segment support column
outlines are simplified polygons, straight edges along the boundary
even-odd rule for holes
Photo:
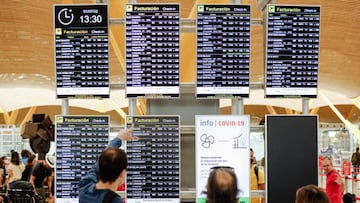
[[[243,99],[241,98],[237,99],[232,99],[232,115],[243,115],[244,113],[244,108]]]
[[[61,114],[64,115],[69,115],[69,99],[67,98],[63,99],[62,100],[62,105]]]
[[[137,100],[136,98],[133,98],[129,99],[128,114],[129,115],[136,115],[137,104]]]
[[[309,114],[309,98],[303,98],[302,101],[302,114]]]

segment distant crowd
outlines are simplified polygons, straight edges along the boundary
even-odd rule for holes
[[[2,156],[0,160],[0,192],[1,190],[0,202],[4,201],[7,197],[8,192],[12,190],[21,192],[27,190],[33,191],[34,197],[36,197],[37,202],[41,203],[46,201],[50,203],[55,201],[52,195],[54,193],[53,188],[54,175],[55,155],[46,155],[43,160],[38,159],[37,155],[36,155],[25,149],[26,150],[22,150],[20,154],[17,151],[11,150],[10,154],[10,159],[7,158],[7,156]]]

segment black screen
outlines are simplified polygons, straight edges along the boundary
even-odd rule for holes
[[[127,202],[140,202],[140,199],[145,199],[151,202],[179,202],[180,196],[180,167],[179,128],[179,116],[127,116],[127,129],[134,125],[133,136],[139,136],[140,140],[127,143],[128,168],[126,180],[126,194]]]
[[[56,197],[58,201],[65,201],[76,200],[78,197],[78,184],[82,176],[86,175],[87,171],[93,166],[101,152],[107,147],[109,134],[109,116],[56,116],[56,123],[55,127],[56,137],[56,179],[55,183],[56,189]]]
[[[250,5],[219,5],[197,5],[197,79],[196,94],[198,98],[223,98],[248,97],[249,93],[250,39]]]
[[[55,46],[56,86],[57,98],[78,97],[78,98],[91,97],[96,97],[109,98],[109,60],[108,37],[108,5],[97,5],[58,5],[54,6]]]
[[[267,10],[266,45],[266,64],[265,93],[266,97],[308,97],[312,98],[317,96],[319,58],[320,24],[320,6],[314,6],[277,5],[268,5]]]
[[[310,184],[318,185],[318,181],[318,124],[318,116],[279,116],[266,116],[266,138],[265,136],[266,148],[266,200],[271,203],[276,202],[295,202],[295,197],[296,191],[299,187]]]
[[[179,97],[179,87],[180,35],[180,4],[168,4],[164,5],[158,4],[126,4],[125,24],[126,36],[126,96],[131,97],[164,98]]]

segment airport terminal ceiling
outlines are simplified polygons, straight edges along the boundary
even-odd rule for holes
[[[123,86],[125,81],[124,34],[124,4],[130,2],[121,0],[98,1],[84,0],[16,0],[3,2],[0,10],[0,123],[21,125],[24,121],[31,120],[32,113],[45,113],[52,116],[61,114],[62,99],[56,99],[55,84],[54,51],[53,4],[69,4],[108,3],[110,19],[109,34],[110,81],[111,85],[110,99],[69,99],[69,112],[73,115],[79,114],[92,115],[111,115],[113,125],[125,122],[123,118],[128,112],[128,99],[126,99]],[[309,100],[309,113],[319,115],[320,122],[329,123],[341,123],[339,116],[328,106],[333,105],[343,118],[354,124],[360,122],[360,46],[359,35],[360,3],[356,0],[325,1],[321,0],[277,0],[272,3],[281,4],[314,5],[321,5],[321,21],[319,67],[319,92],[317,98]],[[267,114],[301,114],[303,101],[299,99],[274,99],[264,98],[264,33],[263,12],[259,5],[268,1],[262,0],[245,0],[234,2],[251,5],[251,18],[253,22],[251,32],[250,82],[252,86],[249,98],[244,98],[244,113],[251,115],[251,122],[256,125]],[[194,23],[196,4],[233,3],[233,1],[205,1],[183,0],[179,1],[143,0],[138,0],[137,3],[180,3],[182,22],[180,40],[180,80],[184,88],[190,89],[196,78],[196,39]],[[231,114],[231,99],[221,99],[220,104],[221,114]],[[137,99],[137,115],[146,114],[146,99]]]

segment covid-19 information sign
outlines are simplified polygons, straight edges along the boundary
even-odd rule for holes
[[[248,203],[250,202],[250,179],[249,146],[250,123],[249,116],[228,116],[206,115],[196,115],[196,133],[195,137],[196,149],[196,202],[201,203],[206,203],[206,186],[209,173],[217,167],[224,167],[231,168],[237,176],[238,182],[238,187],[241,191],[238,195],[240,198],[241,202]]]

